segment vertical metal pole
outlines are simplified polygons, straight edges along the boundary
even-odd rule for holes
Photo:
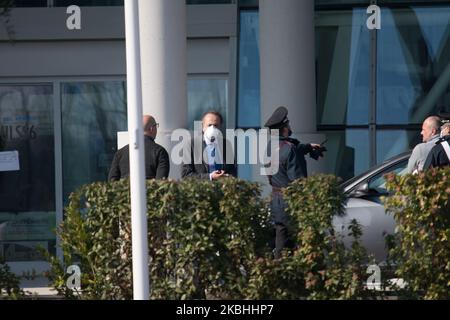
[[[377,56],[378,47],[377,49],[378,33],[376,28],[370,31],[370,46],[371,50],[370,57],[370,96],[369,125],[370,155],[370,166],[373,166],[377,164],[377,69],[378,65]],[[371,4],[377,4],[377,1],[371,0]]]
[[[134,300],[149,300],[148,250],[147,226],[146,209],[146,198],[144,140],[142,118],[143,114],[142,99],[141,78],[140,41],[139,30],[139,19],[138,0],[125,0],[126,55],[127,77],[128,123],[128,130],[130,137],[129,149],[130,155],[130,188],[131,210],[132,234],[132,254],[133,276],[133,294]]]
[[[55,198],[56,220],[56,226],[58,229],[63,220],[64,216],[63,193],[63,178],[62,155],[62,107],[61,98],[62,94],[61,89],[61,82],[56,80],[53,84],[53,100],[54,122],[54,129],[55,173]],[[56,257],[63,263],[63,252],[61,246],[61,239],[57,234],[56,239]]]

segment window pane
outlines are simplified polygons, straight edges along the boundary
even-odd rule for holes
[[[365,5],[369,6],[373,1],[369,0],[315,0],[315,4],[318,5],[326,7],[328,5],[336,7],[336,5]],[[378,0],[377,3],[380,7],[380,5],[393,4],[404,4],[423,3],[426,1],[420,0]],[[437,3],[441,3],[448,2],[448,0],[433,0],[431,1],[427,1],[425,2]]]
[[[421,142],[420,129],[419,131],[407,130],[377,130],[377,162],[380,163],[390,158],[407,151],[414,147],[417,144]]]
[[[55,227],[55,190],[54,159],[53,90],[51,85],[15,85],[13,86],[0,86],[0,152],[11,151],[17,151],[19,158],[19,171],[6,171],[0,163],[0,256],[4,256],[7,261],[27,261],[43,259],[34,248],[39,245],[54,253],[55,235],[53,231]]]
[[[186,0],[186,3],[189,4],[226,4],[235,3],[236,0]]]
[[[329,5],[344,4],[348,5],[355,4],[365,4],[370,5],[370,0],[315,0],[315,4],[318,5]]]
[[[407,167],[408,161],[402,161],[394,166],[386,169],[385,170],[374,177],[369,181],[369,189],[373,189],[379,192],[380,193],[385,193],[389,191],[386,188],[386,182],[385,175],[389,173],[393,173],[402,176],[408,173]]]
[[[220,112],[224,120],[223,130],[227,127],[228,94],[228,81],[224,79],[188,79],[188,128],[192,130],[194,129],[194,121],[200,121],[204,113],[211,110]]]
[[[342,124],[355,125],[368,124],[369,117],[370,43],[370,35],[366,25],[367,13],[362,9],[356,9],[352,11],[336,11],[318,12],[316,31],[316,57],[318,124],[326,125],[335,124]]]
[[[124,4],[124,0],[55,0],[54,2],[55,6],[62,6],[66,7],[71,5],[84,6],[123,6]]]
[[[377,124],[395,124],[422,123],[427,115],[434,114],[443,106],[450,106],[450,36],[449,27],[450,7],[424,7],[422,8],[390,9],[382,9],[383,24],[379,33],[378,46],[377,120]]]
[[[241,11],[240,16],[240,32],[239,55],[238,104],[238,117],[237,126],[243,128],[258,128],[261,126],[260,115],[260,69],[259,46],[259,20],[257,11]]]
[[[126,91],[124,82],[112,82],[64,83],[61,88],[62,92],[62,105],[63,183],[64,199],[67,200],[68,195],[82,185],[98,181],[106,181],[114,153],[117,149],[117,131],[127,131]]]
[[[7,1],[0,1],[0,7],[3,7],[3,5],[8,4],[12,7],[47,7],[47,1],[49,0],[10,0],[9,2]]]
[[[363,172],[369,168],[369,146],[368,142],[369,138],[369,131],[366,129],[348,129],[344,131],[334,131],[320,132],[326,134],[328,141],[326,144],[327,151],[324,158],[327,170],[331,173],[335,174],[346,180],[354,176]]]

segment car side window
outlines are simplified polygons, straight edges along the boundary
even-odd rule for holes
[[[403,176],[407,173],[407,167],[408,161],[406,160],[395,165],[388,168],[387,168],[370,179],[368,183],[369,189],[370,190],[374,190],[381,194],[386,193],[387,193],[385,175],[389,173],[395,173],[395,174]]]

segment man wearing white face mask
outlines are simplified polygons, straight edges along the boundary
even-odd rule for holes
[[[236,169],[235,164],[227,164],[226,161],[227,157],[226,156],[227,149],[230,153],[230,148],[225,147],[224,140],[220,131],[223,121],[223,119],[219,112],[209,111],[203,115],[202,120],[203,141],[197,143],[202,145],[202,151],[206,155],[201,157],[201,163],[195,163],[194,151],[195,143],[191,146],[192,150],[190,163],[184,163],[182,170],[182,178],[195,178],[212,180],[217,180],[229,176],[236,176]]]

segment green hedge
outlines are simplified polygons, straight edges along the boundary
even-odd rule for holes
[[[230,178],[218,183],[195,180],[179,182],[163,181],[147,181],[149,243],[151,288],[151,299],[242,298],[255,257],[267,250],[267,225],[268,221],[266,205],[261,199],[258,185]],[[97,183],[86,186],[71,195],[64,222],[59,230],[65,261],[64,268],[56,258],[51,258],[53,268],[50,276],[59,292],[67,297],[79,296],[85,299],[132,299],[130,217],[128,180],[111,183]],[[64,273],[65,267],[74,263],[80,266],[82,274],[81,281],[82,293],[75,293],[66,286],[68,275]]]
[[[344,247],[342,235],[334,230],[333,217],[344,213],[345,198],[338,177],[318,175],[294,182],[284,191],[297,248],[285,250],[282,258],[274,259],[268,244],[272,229],[269,223],[269,205],[261,198],[259,185],[234,179],[214,183],[196,180],[178,182],[170,181],[147,181],[151,297],[155,299],[355,299],[381,297],[383,293],[366,290],[366,266],[372,263],[360,241],[362,234],[360,226],[354,220],[345,232],[354,239],[350,248]],[[57,289],[67,297],[79,297],[85,299],[132,299],[130,215],[128,180],[111,183],[96,183],[84,187],[72,194],[64,222],[59,230],[65,261],[65,267],[55,258],[50,257],[53,267],[51,276]],[[389,178],[389,187],[398,193],[388,201],[388,207],[395,215],[398,221],[400,246],[395,246],[391,256],[396,258],[396,276],[407,280],[414,297],[439,298],[448,296],[448,215],[448,171],[435,171],[432,175],[409,176],[402,178],[395,176]],[[67,287],[66,267],[74,263],[80,264],[82,292],[75,293]]]
[[[361,234],[360,226],[353,220],[348,231],[354,239],[351,249],[346,249],[340,236],[336,234],[332,223],[334,215],[343,213],[345,197],[339,185],[340,181],[335,176],[319,175],[310,178],[296,181],[286,189],[285,194],[288,205],[288,211],[293,223],[298,245],[296,249],[286,252],[281,259],[275,260],[270,257],[260,258],[256,261],[252,274],[248,291],[248,297],[254,299],[351,299],[372,296],[371,292],[365,290],[364,285],[367,278],[364,266],[368,261],[366,253],[359,241]]]
[[[20,290],[20,278],[14,274],[10,271],[10,267],[5,263],[2,257],[0,257],[0,299],[20,299],[25,297],[25,294],[21,288]]]
[[[398,225],[394,239],[395,244],[390,252],[391,258],[396,267],[396,276],[405,280],[407,284],[406,290],[401,293],[413,298],[436,299],[450,299],[450,168],[444,169],[434,169],[418,175],[408,175],[401,177],[392,174],[387,177],[387,188],[393,192],[394,196],[386,199],[385,204],[388,211],[392,213]]]
[[[165,181],[151,181],[147,183],[150,268],[152,299],[355,299],[380,297],[382,293],[367,290],[365,286],[367,281],[366,266],[371,262],[360,242],[361,227],[353,220],[347,231],[354,240],[351,248],[346,248],[340,235],[335,232],[332,222],[334,215],[343,213],[345,199],[336,177],[319,175],[293,182],[285,191],[289,214],[293,222],[293,231],[298,247],[284,252],[282,258],[274,259],[268,244],[271,228],[268,220],[269,206],[261,197],[259,185],[232,179],[216,182],[194,180],[181,182]],[[53,267],[50,276],[59,292],[67,297],[77,297],[85,299],[132,299],[130,217],[128,180],[111,183],[96,183],[82,188],[71,195],[64,222],[59,229],[65,260],[64,267],[55,257],[49,257]],[[450,234],[449,221],[450,169],[434,170],[415,176],[388,176],[387,187],[395,194],[386,200],[387,210],[393,214],[398,224],[397,233],[389,238],[393,245],[390,254],[395,270],[395,277],[404,279],[409,285],[399,293],[402,298],[448,299],[450,284]],[[82,292],[75,293],[67,287],[66,267],[75,263],[80,264]]]

